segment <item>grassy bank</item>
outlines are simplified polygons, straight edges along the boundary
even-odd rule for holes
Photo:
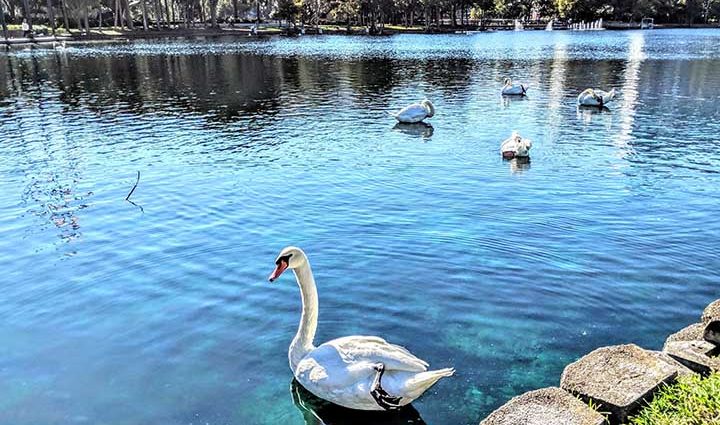
[[[715,372],[706,378],[694,375],[679,378],[675,384],[666,387],[655,396],[652,402],[637,415],[631,418],[630,425],[720,425],[720,373]]]

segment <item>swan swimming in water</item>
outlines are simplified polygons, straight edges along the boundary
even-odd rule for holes
[[[526,96],[527,86],[520,84],[514,84],[510,78],[505,78],[504,85],[501,92],[502,95],[515,95]]]
[[[601,90],[589,88],[580,93],[578,97],[578,105],[585,106],[595,106],[602,107],[614,99],[616,95],[615,89],[613,89],[608,92]]]
[[[272,283],[288,268],[293,270],[300,289],[302,301],[302,312],[298,331],[290,345],[288,354],[290,366],[297,381],[306,389],[318,397],[344,407],[362,410],[396,410],[418,398],[441,378],[453,375],[455,369],[449,368],[428,371],[428,363],[416,357],[403,347],[389,343],[381,338],[372,336],[351,336],[335,339],[315,347],[313,343],[318,320],[318,298],[315,282],[307,257],[301,249],[294,247],[287,247],[280,252],[275,262],[276,266],[269,279]]]
[[[409,105],[396,113],[390,115],[397,119],[398,122],[403,123],[417,123],[423,121],[424,119],[433,117],[435,113],[435,109],[433,104],[429,100],[425,99],[419,103]]]
[[[529,157],[529,151],[532,146],[531,140],[522,138],[515,130],[509,138],[502,142],[500,150],[503,158],[507,159]]]

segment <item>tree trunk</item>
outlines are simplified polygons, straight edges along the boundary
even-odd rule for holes
[[[0,0],[0,25],[2,28],[4,38],[7,42],[8,36],[8,32],[7,25],[5,19],[5,14],[4,9],[2,3],[2,1]]]
[[[211,19],[211,28],[216,28],[218,27],[217,22],[217,4],[218,0],[209,0],[209,4]]]
[[[118,27],[121,23],[120,14],[120,0],[115,0],[114,22],[114,27]]]
[[[123,5],[125,9],[125,13],[127,21],[127,26],[130,31],[134,31],[134,25],[131,11],[129,5],[129,1],[127,0],[123,0]]]
[[[233,16],[235,21],[237,22],[238,18],[238,4],[237,0],[233,0]]]
[[[168,0],[165,0],[165,18],[166,24],[168,27],[169,28],[170,26],[171,18],[168,4]]]
[[[23,0],[24,17],[27,21],[30,33],[32,33],[32,17],[30,8],[28,0]]]
[[[54,13],[51,0],[47,0],[47,5],[48,17],[53,37],[55,36],[56,32],[55,20]],[[1,8],[0,9],[0,13],[2,13]],[[3,21],[4,23],[4,18]]]
[[[146,33],[148,31],[147,10],[146,0],[140,0],[141,2],[141,6],[143,22],[143,29]]]
[[[161,13],[159,5],[159,0],[154,0],[155,17],[157,30],[159,31],[161,28],[161,23],[160,25],[161,19]]]
[[[256,0],[256,21],[258,29],[259,29],[260,19],[260,1],[258,0]]]
[[[85,33],[88,34],[90,33],[89,20],[89,11],[88,13],[89,6],[86,5],[83,9],[83,16],[85,28]]]
[[[66,8],[65,4],[65,0],[60,0],[61,10],[65,27],[67,32],[70,33],[70,29],[68,17]]]

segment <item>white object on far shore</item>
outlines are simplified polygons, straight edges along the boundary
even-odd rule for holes
[[[502,95],[518,95],[522,96],[526,95],[526,92],[528,87],[522,84],[517,83],[513,83],[510,78],[505,78],[504,85],[501,91]]]
[[[413,104],[406,107],[394,114],[390,113],[398,122],[405,123],[417,123],[423,121],[424,119],[433,117],[435,113],[435,109],[433,105],[429,100],[425,99],[419,103]]]
[[[531,140],[522,138],[517,131],[513,131],[512,135],[509,138],[502,142],[500,150],[503,158],[507,159],[527,157],[529,156],[529,151],[532,146]]]
[[[589,88],[580,93],[578,97],[578,105],[585,106],[593,106],[602,107],[614,99],[616,95],[615,89],[613,89],[608,92],[601,90]]]
[[[449,368],[428,371],[428,363],[415,356],[403,347],[388,343],[382,338],[371,336],[351,336],[335,339],[315,347],[314,342],[318,318],[318,295],[312,271],[305,253],[297,247],[287,247],[281,251],[276,260],[276,267],[268,279],[272,282],[287,269],[292,269],[300,289],[302,301],[302,310],[299,328],[289,348],[289,363],[296,380],[306,389],[318,397],[347,408],[366,410],[393,410],[411,403],[442,378],[453,375],[455,369]]]

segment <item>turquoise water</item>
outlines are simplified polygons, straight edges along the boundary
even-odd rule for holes
[[[666,335],[697,319],[703,306],[720,295],[720,192],[720,30],[661,30],[644,32],[537,32],[431,36],[217,39],[74,46],[62,53],[42,49],[16,50],[0,55],[0,290],[0,422],[16,424],[322,424],[377,423],[474,424],[515,394],[558,383],[564,365],[598,346],[631,342],[658,350]],[[378,335],[407,347],[436,367],[455,366],[457,376],[440,382],[410,409],[397,415],[366,418],[325,405],[293,385],[286,352],[299,320],[299,293],[290,275],[271,285],[266,282],[278,250],[291,243],[306,249],[314,269],[321,297],[318,342],[350,334]],[[385,113],[427,96],[438,108],[428,127],[398,127]],[[497,149],[513,129],[534,140],[530,163],[503,162]],[[620,98],[605,111],[577,110],[576,93],[589,86],[618,89]],[[531,85],[527,100],[500,99],[498,92],[505,75]],[[140,181],[129,203],[124,200],[140,171]]]

